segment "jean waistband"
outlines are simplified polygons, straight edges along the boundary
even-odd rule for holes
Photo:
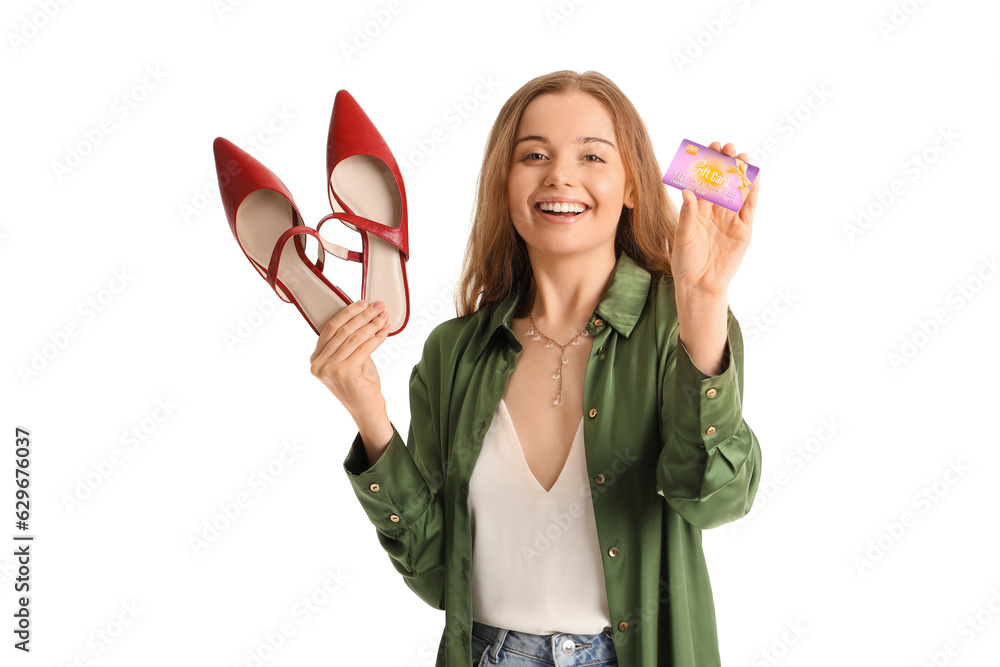
[[[505,629],[473,620],[474,631],[490,640],[493,645],[489,655],[494,663],[501,649],[516,651],[527,655],[552,661],[557,665],[591,664],[595,662],[617,659],[611,626],[606,626],[601,633],[588,635],[565,633],[541,635]]]

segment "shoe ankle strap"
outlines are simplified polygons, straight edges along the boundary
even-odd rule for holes
[[[362,252],[350,250],[342,246],[328,242],[319,237],[324,244],[327,250],[341,259],[363,263],[363,256]],[[319,231],[325,221],[342,215],[344,214],[332,213],[323,217],[314,227],[317,232]]]
[[[306,234],[316,237],[319,242],[319,250],[318,257],[314,264],[317,270],[322,273],[325,261],[325,253],[329,252],[342,259],[361,262],[362,258],[361,253],[351,251],[344,247],[327,241],[320,236],[317,229],[304,225],[298,225],[286,229],[281,235],[274,246],[265,277],[267,282],[283,301],[287,303],[293,303],[290,299],[285,298],[276,283],[280,260],[284,247],[288,240],[295,236]]]
[[[367,232],[375,235],[390,243],[401,251],[408,261],[408,249],[401,244],[400,228],[391,228],[384,224],[350,212],[334,212],[323,217],[316,226],[318,231],[326,221],[332,219],[338,219],[346,226],[358,232]],[[362,261],[359,253],[354,253],[359,255],[358,261]]]

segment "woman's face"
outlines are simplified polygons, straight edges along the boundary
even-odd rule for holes
[[[525,108],[515,133],[515,143],[508,181],[509,209],[515,228],[529,247],[552,253],[586,252],[607,244],[612,248],[623,204],[629,208],[633,207],[633,197],[618,148],[618,141],[610,114],[599,100],[583,92],[547,93],[534,98]],[[570,212],[545,211],[542,207],[560,203]]]

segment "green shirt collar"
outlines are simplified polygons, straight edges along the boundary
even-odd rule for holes
[[[646,300],[651,280],[651,274],[622,250],[619,255],[609,284],[603,296],[595,308],[595,312],[623,336],[629,336],[641,313]],[[496,306],[485,329],[481,331],[479,340],[476,344],[476,359],[482,354],[498,329],[503,326],[513,333],[510,326],[513,313],[516,312],[523,295],[511,294]],[[593,335],[595,327],[591,325],[596,317],[592,316],[588,327]]]

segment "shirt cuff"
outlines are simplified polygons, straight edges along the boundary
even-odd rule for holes
[[[390,443],[374,465],[369,465],[368,458],[358,431],[343,464],[347,476],[362,507],[375,527],[384,531],[405,530],[421,516],[432,500],[431,492],[413,460],[399,432],[393,423],[393,435]]]
[[[675,390],[671,393],[674,403],[670,412],[673,422],[674,431],[685,440],[698,443],[700,447],[710,450],[722,443],[735,434],[742,424],[742,404],[738,379],[740,360],[733,357],[734,336],[739,336],[737,322],[730,308],[728,312],[728,328],[724,356],[725,370],[716,375],[706,375],[694,364],[682,341],[677,337],[677,347],[674,352],[675,361],[672,373],[668,373],[675,383]]]

